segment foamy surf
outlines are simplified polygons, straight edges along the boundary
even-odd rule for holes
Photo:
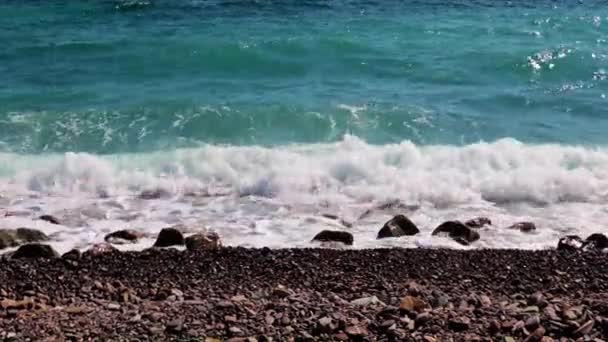
[[[284,247],[309,247],[311,238],[322,229],[343,229],[353,232],[355,239],[354,248],[369,248],[385,246],[465,248],[450,240],[431,236],[432,230],[443,221],[481,216],[490,217],[495,225],[481,231],[481,240],[466,248],[506,248],[539,249],[553,247],[560,236],[567,234],[586,235],[604,231],[608,221],[608,211],[603,207],[608,195],[608,149],[547,144],[531,145],[509,139],[463,146],[418,146],[408,141],[399,144],[371,145],[353,136],[346,136],[342,141],[328,144],[297,145],[278,147],[209,145],[172,151],[102,156],[79,153],[33,156],[25,156],[7,153],[0,154],[0,207],[12,216],[0,218],[0,228],[30,227],[39,229],[52,236],[52,245],[62,252],[75,248],[85,248],[100,241],[111,231],[128,228],[141,230],[150,236],[135,245],[123,245],[121,249],[142,249],[152,245],[155,234],[162,228],[176,224],[203,225],[218,231],[226,245]],[[376,240],[376,234],[383,223],[396,213],[406,213],[421,229],[422,233],[414,237]],[[538,225],[537,231],[527,234],[503,228],[519,220],[532,220]],[[63,225],[53,225],[34,219],[42,214],[52,214],[61,218]],[[159,190],[158,199],[143,199],[138,195],[147,190]]]

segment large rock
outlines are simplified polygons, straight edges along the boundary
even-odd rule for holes
[[[180,245],[184,245],[185,241],[182,233],[178,229],[174,228],[163,228],[160,232],[154,245],[154,247],[166,247]]]
[[[511,229],[515,229],[519,230],[523,232],[530,232],[536,230],[536,227],[534,223],[532,222],[518,222],[507,228]]]
[[[473,242],[478,240],[480,237],[479,233],[471,229],[471,228],[459,221],[447,221],[438,226],[433,232],[432,235],[446,235],[453,239],[459,243],[464,245],[468,245]]]
[[[348,245],[352,245],[354,241],[353,235],[351,233],[343,231],[324,230],[314,236],[313,241],[330,242],[339,242]]]
[[[410,236],[419,233],[419,230],[415,224],[404,215],[398,215],[393,218],[384,224],[384,225],[378,233],[377,238],[378,239],[394,237],[406,236]]]
[[[190,236],[185,239],[185,243],[188,250],[192,251],[201,250],[214,250],[219,248],[222,246],[220,238],[218,234],[214,232],[208,232],[206,233],[201,233],[195,234]]]
[[[30,244],[26,244],[19,247],[11,257],[15,259],[24,258],[47,258],[45,259],[55,258],[59,256],[55,250],[51,246],[43,244],[34,243]]]
[[[582,247],[586,250],[595,249],[604,250],[602,249],[608,248],[608,237],[606,237],[606,235],[600,233],[596,233],[591,235],[584,241],[584,242]]]
[[[563,237],[559,240],[557,248],[558,251],[570,251],[570,252],[578,250],[583,246],[584,241],[579,236],[575,235],[570,235]]]
[[[490,219],[486,217],[476,217],[465,222],[464,224],[469,227],[472,228],[482,228],[487,225],[492,225],[492,223]]]
[[[34,229],[24,228],[19,228],[14,230],[4,229],[0,229],[0,249],[8,248],[17,246],[24,243],[39,242],[48,240],[48,236],[42,232]]]
[[[129,229],[119,230],[111,233],[105,236],[104,240],[109,243],[113,244],[136,243],[139,238],[143,237],[143,233],[138,231]]]

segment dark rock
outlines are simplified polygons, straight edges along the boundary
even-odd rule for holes
[[[600,233],[596,233],[591,235],[585,240],[583,244],[583,248],[586,250],[592,249],[596,249],[603,250],[604,248],[608,248],[608,237],[606,237],[606,235]]]
[[[558,243],[557,250],[564,251],[568,251],[570,252],[578,250],[584,245],[583,239],[576,235],[569,235],[561,238],[560,239]]]
[[[432,235],[446,235],[458,242],[464,245],[467,245],[473,242],[478,240],[480,237],[479,233],[473,230],[466,225],[458,221],[447,221],[438,226],[433,232]]]
[[[476,217],[465,222],[464,224],[469,227],[472,228],[482,228],[487,225],[492,225],[492,223],[490,219],[486,217]]]
[[[384,224],[384,225],[378,233],[377,239],[393,237],[408,236],[414,235],[420,232],[415,224],[404,215],[398,215],[393,218]]]
[[[81,258],[81,254],[80,250],[76,249],[72,249],[61,256],[62,259],[73,260],[78,260]]]
[[[183,236],[181,232],[175,228],[163,228],[160,232],[154,245],[154,247],[166,247],[178,245],[184,245],[185,241]]]
[[[317,241],[330,242],[330,241],[343,243],[347,245],[352,245],[354,241],[353,235],[349,232],[339,231],[323,230],[314,237],[312,241]]]
[[[165,326],[165,331],[170,334],[180,334],[182,331],[184,327],[183,320],[181,319],[174,319],[176,320],[169,321]]]
[[[40,231],[34,229],[24,228],[19,228],[14,230],[8,229],[0,229],[0,249],[17,246],[23,243],[28,243],[44,241],[48,241],[48,236]]]
[[[146,200],[150,200],[163,198],[170,197],[170,193],[166,190],[162,189],[158,188],[160,189],[145,190],[140,193],[138,197],[138,198]]]
[[[38,219],[49,222],[49,223],[59,225],[61,224],[59,220],[55,217],[51,215],[41,215]]]
[[[458,332],[460,332],[468,330],[470,325],[470,320],[466,317],[459,317],[461,318],[456,318],[448,320],[448,328],[453,331]]]
[[[508,229],[515,229],[519,230],[523,232],[530,232],[536,230],[536,227],[534,223],[532,222],[518,222],[508,227]]]
[[[31,244],[26,244],[19,247],[15,252],[11,258],[17,259],[22,258],[44,258],[49,259],[58,257],[57,252],[53,248],[48,245],[42,244],[33,243]]]
[[[218,234],[214,232],[209,232],[205,233],[200,233],[190,236],[185,239],[185,244],[188,250],[194,251],[197,250],[214,250],[220,248],[222,245],[220,238]]]
[[[129,229],[119,230],[106,235],[104,239],[107,242],[114,244],[121,244],[127,242],[131,243],[135,243],[139,238],[143,237],[143,233],[138,231]]]

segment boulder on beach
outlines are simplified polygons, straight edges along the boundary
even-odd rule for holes
[[[608,248],[608,237],[606,237],[606,235],[599,233],[595,233],[587,237],[587,238],[584,242],[582,247],[586,250],[595,249],[604,250],[602,249]]]
[[[61,224],[59,219],[51,215],[42,215],[37,218],[40,220],[46,221],[52,224],[56,224],[57,225]]]
[[[479,233],[471,229],[471,228],[459,221],[447,221],[438,226],[433,232],[432,235],[446,235],[453,239],[459,243],[464,245],[468,245],[473,242],[478,240],[480,237]]]
[[[106,235],[104,239],[107,242],[113,244],[136,243],[139,238],[143,237],[143,233],[138,231],[129,229],[119,230]]]
[[[71,260],[78,260],[81,258],[81,254],[80,250],[76,249],[72,249],[61,256],[62,259]]]
[[[464,224],[469,227],[472,228],[482,228],[487,225],[492,225],[492,223],[490,219],[486,217],[476,217],[465,222]]]
[[[560,239],[558,243],[557,250],[562,251],[570,251],[570,252],[578,250],[582,247],[584,242],[582,238],[577,235],[570,235],[560,238]]]
[[[214,232],[209,232],[205,233],[198,233],[190,236],[185,239],[185,244],[187,249],[191,251],[202,250],[214,250],[220,248],[222,245],[221,240],[218,234]]]
[[[59,256],[55,250],[51,246],[44,244],[33,243],[29,244],[26,244],[19,247],[11,257],[15,259],[24,258],[44,258],[48,259],[55,258]]]
[[[154,245],[154,247],[167,247],[171,246],[184,245],[185,241],[182,233],[178,229],[174,228],[163,228],[160,232]]]
[[[508,227],[508,229],[515,229],[519,230],[523,232],[530,232],[536,230],[536,227],[534,223],[532,222],[518,222]]]
[[[312,239],[313,241],[330,242],[338,242],[343,243],[347,245],[352,245],[354,241],[353,235],[351,233],[343,231],[324,230],[319,233]]]
[[[377,239],[414,235],[420,232],[417,227],[410,219],[403,215],[397,215],[387,222],[384,225],[378,233]]]
[[[17,246],[24,243],[39,242],[48,240],[48,236],[39,230],[27,228],[18,228],[16,229],[0,229],[0,249],[8,248]]]

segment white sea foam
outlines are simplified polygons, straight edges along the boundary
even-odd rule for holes
[[[137,245],[121,248],[143,248],[151,244],[153,236],[160,228],[178,223],[202,224],[218,231],[227,245],[284,247],[310,245],[310,240],[320,229],[333,228],[350,230],[355,236],[355,248],[386,246],[445,246],[461,248],[450,240],[430,236],[432,229],[444,220],[488,216],[494,221],[494,227],[481,231],[482,239],[472,247],[534,249],[554,246],[561,235],[573,233],[585,236],[593,232],[606,232],[608,212],[604,205],[608,197],[608,149],[552,145],[528,145],[509,139],[463,146],[419,146],[407,141],[391,145],[371,145],[353,136],[347,136],[338,143],[271,147],[203,146],[196,148],[141,154],[98,156],[80,153],[34,156],[0,153],[0,209],[20,215],[0,219],[0,228],[31,227],[53,234],[54,244],[61,251],[102,241],[105,234],[115,229],[132,228],[147,231],[152,236]],[[403,212],[421,227],[422,233],[414,237],[376,241],[375,236],[382,223],[398,212]],[[519,219],[537,222],[538,230],[530,235],[503,228]],[[373,210],[362,218],[363,213],[383,203],[397,200],[411,208],[400,210]],[[142,190],[163,189],[170,195],[154,200],[141,200],[136,197]],[[32,219],[43,213],[55,214],[64,220],[65,226],[56,226]],[[322,214],[334,214],[354,225],[346,229],[337,221],[323,217]]]

